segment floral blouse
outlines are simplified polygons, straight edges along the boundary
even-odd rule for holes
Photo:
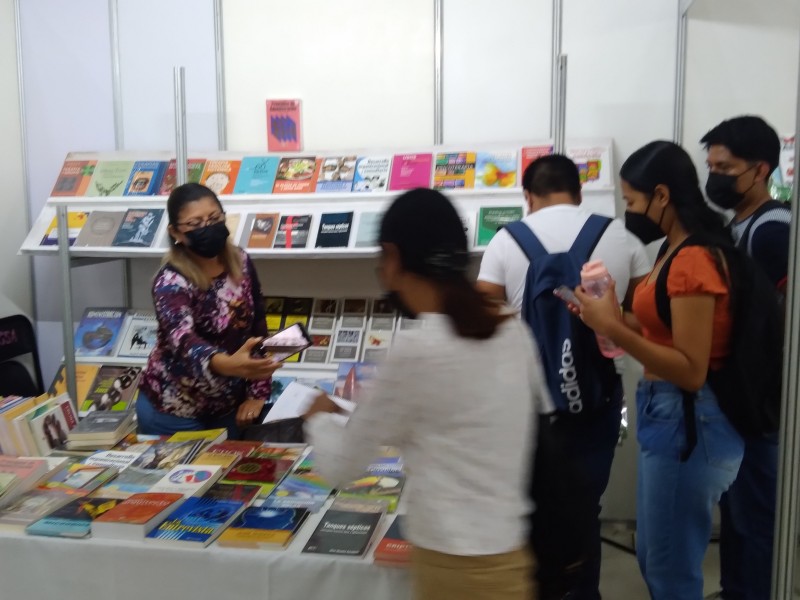
[[[237,284],[225,273],[213,279],[211,287],[206,290],[199,289],[169,264],[164,265],[156,275],[152,290],[158,324],[157,341],[140,380],[140,388],[158,411],[186,418],[211,418],[228,414],[247,398],[269,400],[271,380],[247,380],[217,375],[210,370],[210,359],[218,352],[233,354],[250,337],[267,335],[264,309],[260,302],[254,302],[254,298],[261,299],[261,291],[255,268],[245,252],[241,250],[243,259],[243,274],[241,282]]]

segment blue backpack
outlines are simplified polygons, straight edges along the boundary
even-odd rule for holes
[[[583,264],[588,261],[601,237],[611,222],[609,218],[591,214],[568,252],[550,254],[527,225],[521,221],[508,224],[506,229],[525,254],[530,262],[527,274],[522,304],[522,316],[531,328],[537,341],[549,390],[558,411],[574,415],[588,415],[608,403],[620,382],[613,360],[603,356],[600,352],[594,332],[570,312],[561,300],[554,296],[553,290],[562,284],[572,288],[580,284],[580,272]]]

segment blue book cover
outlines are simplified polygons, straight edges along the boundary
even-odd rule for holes
[[[55,537],[84,538],[90,534],[91,522],[98,517],[118,505],[122,501],[117,499],[81,497],[69,503],[43,518],[26,527],[26,534],[39,535]]]
[[[88,308],[81,319],[75,334],[75,350],[76,356],[112,356],[118,338],[124,321],[126,309],[116,308]]]
[[[149,248],[153,242],[165,209],[129,209],[126,213],[121,225],[112,243],[112,246],[119,247],[136,247]]]
[[[125,196],[148,196],[157,194],[168,165],[168,161],[136,161],[134,165],[126,185],[124,193]]]
[[[327,157],[323,159],[317,183],[316,192],[351,192],[354,179],[357,156],[337,156],[335,157]]]
[[[391,168],[392,160],[392,156],[379,156],[375,157],[360,157],[357,162],[352,192],[384,192],[388,190],[389,177]]]
[[[275,180],[280,158],[273,156],[262,156],[260,157],[245,157],[242,161],[233,192],[235,194],[271,194]]]
[[[190,542],[205,546],[211,543],[238,515],[245,506],[245,502],[230,500],[224,500],[207,497],[190,497],[164,521],[147,535],[147,539],[175,541],[182,543]]]

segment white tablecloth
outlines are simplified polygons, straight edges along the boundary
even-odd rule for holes
[[[284,551],[250,550],[217,547],[215,543],[205,549],[164,547],[152,544],[95,539],[73,540],[0,532],[0,600],[317,600],[411,600],[409,578],[407,569],[377,566],[372,563],[372,551],[364,559],[301,554],[302,549],[323,513],[324,509],[310,517],[290,546]],[[378,530],[373,547],[387,529],[392,519],[386,519]]]

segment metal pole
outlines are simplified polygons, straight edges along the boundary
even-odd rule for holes
[[[72,313],[72,287],[70,267],[68,212],[67,206],[57,206],[58,251],[62,269],[62,285],[63,307],[62,324],[65,367],[68,394],[77,412],[76,373],[74,341],[74,333]]]
[[[115,149],[118,150],[124,148],[124,136],[123,113],[120,49],[119,36],[119,12],[117,0],[109,0],[108,5],[109,15],[112,76],[112,87],[115,143]]]
[[[559,91],[559,60],[562,53],[563,8],[562,5],[562,0],[553,0],[552,5],[552,53],[551,78],[550,137],[555,138],[559,121],[558,117]]]
[[[684,130],[685,95],[686,73],[687,47],[688,16],[687,12],[688,6],[684,7],[683,3],[679,3],[679,7],[676,58],[676,74],[674,104],[673,125],[673,141],[677,144],[682,144]]]
[[[217,107],[218,145],[220,150],[227,150],[227,135],[225,81],[224,44],[223,13],[222,0],[215,0],[214,5],[215,52],[216,62],[216,85]]]
[[[438,145],[443,143],[444,136],[443,127],[443,8],[444,0],[434,0],[434,143]]]
[[[791,223],[789,269],[786,309],[783,386],[780,441],[780,451],[773,563],[772,600],[784,600],[793,596],[797,539],[800,482],[798,468],[800,461],[800,405],[797,401],[800,396],[800,369],[797,364],[800,359],[800,287],[797,276],[800,263],[800,236],[798,218],[793,218]],[[797,149],[800,138],[800,100],[796,109],[794,178],[792,194],[792,205],[796,207],[800,198],[800,153]],[[800,99],[800,76],[798,82],[798,96]]]
[[[565,133],[567,84],[567,55],[561,55],[558,57],[557,84],[556,88],[557,92],[556,97],[555,112],[556,118],[554,124],[554,153],[564,154],[566,150]]]
[[[176,164],[177,186],[186,183],[188,174],[187,141],[186,132],[185,67],[174,67],[174,97],[175,119]]]

